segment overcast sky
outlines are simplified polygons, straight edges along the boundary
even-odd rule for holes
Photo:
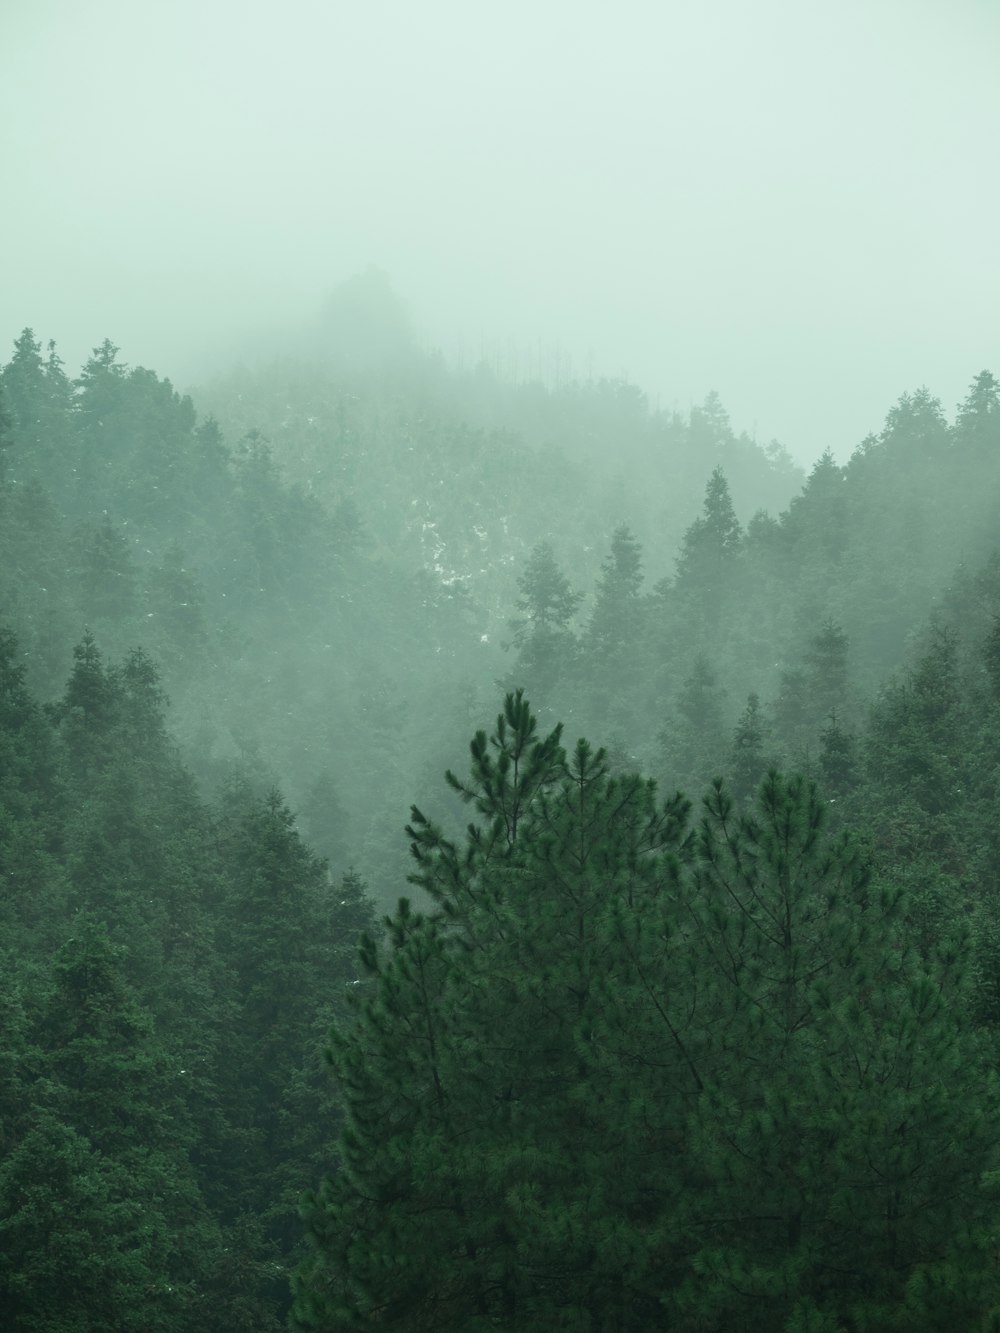
[[[526,371],[541,347],[549,365],[556,349],[577,374],[627,374],[662,405],[684,409],[716,388],[737,425],[780,440],[807,463],[829,445],[844,458],[904,390],[927,384],[950,412],[979,369],[1000,370],[1000,4],[995,0],[539,0],[484,4],[476,0],[170,0],[0,0],[0,336],[4,350],[25,324],[58,342],[72,370],[107,335],[124,355],[188,386],[264,330],[309,317],[337,282],[374,263],[387,272],[428,344],[474,361],[481,348],[501,348]]]

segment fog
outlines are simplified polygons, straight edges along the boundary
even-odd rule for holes
[[[4,0],[0,22],[0,89],[5,207],[0,211],[3,346],[26,325],[57,341],[71,369],[106,335],[125,355],[187,385],[310,318],[335,284],[373,262],[388,273],[427,345],[467,364],[486,354],[512,375],[627,375],[662,406],[684,409],[718,389],[736,427],[779,439],[804,463],[828,446],[844,458],[903,390],[927,383],[950,411],[978,369],[999,363],[1000,266],[996,265],[999,10],[989,1],[848,0],[835,7],[794,0],[595,4],[344,3],[294,0],[279,6],[221,0],[177,0],[168,7],[126,0]]]

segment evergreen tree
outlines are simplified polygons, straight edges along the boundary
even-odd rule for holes
[[[869,752],[872,779],[880,786],[890,786],[898,793],[908,793],[925,815],[938,818],[953,808],[964,784],[958,779],[962,763],[963,722],[958,676],[958,645],[954,634],[946,628],[935,628],[929,648],[905,682],[891,684],[884,692],[873,714]]]
[[[806,673],[795,668],[783,670],[780,677],[778,693],[772,705],[773,733],[778,744],[784,766],[808,773],[813,756],[809,753],[813,734],[813,702]]]
[[[602,1315],[607,1307],[655,1309],[623,1280],[621,1238],[614,1227],[601,1237],[586,1222],[592,1189],[630,1193],[618,1176],[622,1158],[602,1159],[601,1143],[620,1104],[587,1106],[590,1029],[609,1000],[598,965],[610,945],[615,900],[656,893],[656,850],[677,846],[684,803],[657,813],[647,783],[610,779],[602,757],[581,742],[565,767],[557,732],[536,741],[535,722],[520,696],[509,696],[491,741],[479,732],[472,745],[473,771],[470,780],[448,779],[480,814],[462,851],[415,810],[412,833],[420,883],[439,909],[429,916],[414,914],[404,899],[391,923],[389,956],[366,950],[373,986],[361,1000],[356,1027],[337,1036],[333,1059],[347,1099],[349,1125],[342,1139],[343,1168],[307,1206],[311,1230],[320,1247],[300,1278],[299,1319],[310,1326],[362,1326],[371,1318],[409,1328],[472,1326],[479,1319],[537,1330]],[[637,1202],[633,1225],[643,1228],[645,1207]],[[437,1219],[432,1233],[423,1223],[429,1209]]]
[[[582,594],[573,592],[567,579],[560,569],[550,543],[542,542],[535,547],[518,581],[519,597],[516,604],[519,615],[509,622],[518,656],[515,671],[519,681],[529,682],[542,698],[549,693],[575,657],[576,641],[570,626],[582,599]]]
[[[76,445],[75,493],[71,501],[77,514],[91,518],[107,506],[109,500],[107,479],[120,461],[123,445],[118,428],[119,410],[125,394],[128,368],[118,360],[119,348],[106,338],[92,353],[75,382],[74,417]]]
[[[728,736],[725,715],[725,694],[711,665],[705,655],[699,655],[677,694],[672,716],[661,731],[659,741],[662,753],[662,771],[669,776],[670,783],[686,790],[700,790],[724,769],[728,747]]]
[[[164,668],[176,674],[190,676],[203,665],[210,638],[205,608],[205,594],[197,578],[187,566],[183,551],[175,542],[167,550],[160,564],[151,572],[146,581],[146,618],[152,620],[149,630],[149,644]]]
[[[260,797],[238,782],[224,794],[217,830],[222,897],[219,907],[219,953],[231,976],[225,1041],[218,1050],[217,1083],[226,1134],[216,1146],[209,1176],[211,1198],[228,1224],[245,1211],[260,1220],[263,1243],[272,1248],[279,1285],[298,1234],[295,1211],[302,1184],[326,1165],[325,1128],[334,1112],[329,1088],[321,1079],[323,1035],[331,1019],[345,1005],[345,990],[356,976],[353,956],[360,933],[372,924],[363,882],[350,873],[337,888],[330,884],[327,867],[300,841],[292,815],[276,791]]]
[[[702,404],[690,410],[688,429],[691,441],[700,455],[716,453],[724,445],[732,441],[732,430],[728,414],[717,391],[711,390],[706,396]]]
[[[827,618],[809,644],[806,656],[808,672],[807,679],[814,720],[819,720],[838,710],[844,711],[848,703],[849,678],[848,674],[849,640],[842,627],[833,618]]]
[[[93,635],[88,630],[73,650],[74,666],[61,701],[55,712],[73,775],[85,787],[94,774],[105,767],[109,756],[107,732],[112,725],[119,694],[118,685],[113,675],[105,668],[102,656]]]
[[[949,431],[940,402],[924,387],[912,393],[905,393],[887,415],[885,425],[879,437],[887,458],[904,454],[910,466],[935,462],[948,451],[949,443]]]
[[[11,437],[12,431],[12,421],[5,404],[2,381],[0,381],[0,514],[3,514],[4,494],[8,471],[8,461],[12,445]]]
[[[613,533],[609,555],[603,563],[596,591],[595,602],[588,625],[586,639],[589,649],[604,660],[610,655],[634,649],[639,627],[639,593],[642,581],[642,555],[639,543],[626,525],[620,525]]]
[[[77,537],[79,590],[76,601],[88,623],[100,625],[102,629],[117,627],[134,615],[137,609],[137,578],[128,543],[122,533],[113,526],[106,514],[99,526],[81,531]]]
[[[810,1328],[975,1328],[993,1294],[986,1220],[994,1207],[982,1177],[994,1159],[989,1126],[998,1110],[996,1082],[982,1064],[985,1052],[966,1022],[971,982],[962,938],[948,938],[928,965],[918,963],[907,944],[909,929],[900,892],[872,883],[869,868],[847,837],[832,843],[823,837],[824,807],[810,784],[771,773],[762,785],[752,816],[738,820],[721,785],[707,799],[700,832],[693,913],[704,954],[698,973],[706,989],[717,985],[711,1070],[688,1145],[707,1171],[692,1201],[705,1245],[690,1261],[697,1277],[682,1294],[702,1329],[790,1328],[810,1314]]]
[[[829,617],[809,642],[803,667],[786,668],[781,674],[778,693],[772,706],[775,735],[780,744],[785,765],[807,773],[815,759],[821,729],[825,720],[836,712],[844,714],[850,703],[848,688],[848,639],[841,627]]]
[[[721,781],[710,792],[695,847],[686,833],[687,802],[679,795],[658,808],[653,786],[632,775],[615,776],[583,740],[565,757],[556,731],[541,741],[522,697],[509,695],[493,735],[473,739],[471,778],[448,780],[479,814],[460,846],[414,809],[410,835],[430,913],[399,904],[385,954],[369,941],[363,955],[371,979],[358,995],[354,1022],[336,1029],[331,1059],[347,1105],[339,1171],[305,1202],[313,1252],[298,1274],[296,1320],[309,1329],[481,1327],[723,1330],[974,1326],[995,1296],[989,1244],[997,1091],[977,1037],[962,1026],[970,995],[963,940],[949,940],[926,966],[910,952],[901,894],[877,883],[853,842],[823,837],[824,806],[804,779],[766,778],[752,814],[738,818]]]
[[[827,450],[816,463],[800,495],[793,499],[781,521],[781,531],[785,541],[792,545],[798,557],[820,566],[820,572],[841,559],[849,543],[848,502],[845,484],[845,469],[837,464],[831,451]]]
[[[25,683],[26,674],[14,636],[0,626],[0,883],[7,888],[0,903],[0,921],[27,954],[52,942],[52,928],[60,906],[62,883],[56,860],[62,811],[62,792],[51,728]]]
[[[13,466],[20,485],[39,480],[62,496],[66,492],[70,442],[70,415],[72,403],[72,389],[53,344],[49,343],[47,356],[43,358],[41,345],[29,327],[15,340],[13,357],[0,371],[0,397],[4,401],[7,420],[4,443],[0,455],[9,450],[8,473]],[[4,473],[0,467],[0,483]]]
[[[980,445],[984,448],[994,446],[1000,431],[1000,383],[990,371],[984,369],[975,379],[965,400],[959,406],[956,422],[957,434],[961,440]]]
[[[707,483],[702,515],[692,523],[685,534],[681,551],[677,561],[677,584],[697,596],[718,597],[726,585],[742,545],[742,532],[734,511],[726,479],[720,467],[715,467]]]
[[[220,1242],[198,1190],[188,1159],[195,1135],[184,1104],[185,1073],[158,1043],[150,1020],[125,982],[121,956],[98,925],[80,919],[75,934],[57,954],[28,1035],[26,1061],[33,1074],[24,1128],[0,1169],[0,1307],[7,1327],[32,1330],[142,1327],[174,1333],[198,1323],[206,1282]]]
[[[825,788],[833,794],[833,799],[839,799],[850,793],[858,782],[860,775],[856,738],[849,732],[844,730],[836,713],[831,712],[827,725],[821,733],[818,767]]]
[[[769,734],[762,712],[759,696],[751,692],[733,735],[730,769],[733,793],[737,801],[745,801],[755,792],[769,764],[768,752]]]

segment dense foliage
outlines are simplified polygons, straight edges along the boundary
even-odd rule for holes
[[[26,329],[0,377],[0,1323],[33,1330],[354,1328],[776,1329],[791,1333],[986,1326],[1000,1296],[995,1217],[1000,944],[997,744],[1000,740],[1000,384],[983,371],[951,424],[926,390],[906,395],[844,466],[824,455],[803,482],[782,450],[734,433],[715,396],[685,417],[654,411],[630,385],[507,385],[487,371],[455,375],[415,350],[384,300],[364,358],[320,330],[307,355],[232,375],[201,392],[214,417],[103,342],[76,378]],[[424,797],[499,694],[508,696],[492,733],[476,732],[469,777],[450,777],[434,821],[414,808],[407,840],[399,813]],[[396,903],[411,865],[416,891],[377,928],[374,903]]]
[[[302,1272],[298,1316],[307,1327],[587,1329],[940,1329],[975,1326],[995,1292],[994,1215],[998,1091],[987,1041],[969,1024],[972,990],[963,929],[950,931],[921,955],[905,896],[877,878],[851,838],[824,836],[825,809],[810,783],[770,773],[743,817],[717,781],[693,830],[680,794],[660,806],[653,785],[634,774],[611,775],[604,754],[582,742],[565,755],[558,730],[536,741],[535,721],[520,694],[508,697],[492,738],[476,734],[469,781],[450,779],[479,814],[460,846],[414,809],[413,849],[433,911],[421,915],[401,901],[383,954],[366,945],[372,983],[351,1024],[336,1031],[332,1058],[347,1108],[340,1169],[305,1208],[318,1252]]]

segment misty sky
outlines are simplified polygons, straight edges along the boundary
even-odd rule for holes
[[[684,409],[717,388],[736,426],[779,438],[803,462],[830,446],[844,458],[905,388],[928,384],[950,413],[976,371],[1000,368],[1000,182],[1000,4],[993,0],[813,0],[596,1],[296,0],[264,4],[246,0],[0,0],[0,263],[1,353],[24,325],[57,340],[71,369],[106,335],[122,346],[123,357],[190,385],[268,329],[310,318],[336,283],[373,263],[386,270],[428,344],[474,362],[484,346],[523,374],[557,356],[577,374],[627,374],[663,406]]]

